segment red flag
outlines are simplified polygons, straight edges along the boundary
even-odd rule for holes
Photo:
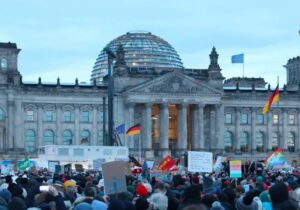
[[[159,170],[168,170],[175,165],[175,163],[173,159],[169,155],[165,157],[161,162],[157,168]]]

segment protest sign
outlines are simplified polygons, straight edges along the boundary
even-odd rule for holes
[[[102,170],[104,181],[104,186],[105,194],[110,195],[108,194],[113,194],[127,191],[126,180],[125,176],[129,174],[130,168],[129,163],[124,161],[114,161],[112,162],[103,163],[102,166]]]
[[[71,163],[64,165],[64,173],[68,173],[72,172],[72,168],[70,167],[72,167]]]
[[[152,170],[154,166],[154,161],[146,161],[147,163],[148,168]]]
[[[241,178],[242,176],[242,169],[241,171],[242,162],[239,160],[233,160],[235,161],[230,161],[230,177],[233,178]]]
[[[82,164],[75,164],[75,170],[78,172],[83,172],[84,171],[83,166]]]
[[[0,160],[1,168],[1,173],[4,175],[10,175],[13,170],[13,164],[11,160],[2,160],[1,162]]]
[[[97,160],[93,160],[93,169],[96,171],[102,171],[102,165],[105,161],[105,159],[95,159]]]
[[[56,173],[56,165],[59,165],[59,161],[48,161],[48,169],[49,171],[54,173],[55,171]]]
[[[206,172],[210,173],[212,172],[213,156],[211,152],[202,152],[192,151],[188,151],[188,171],[193,172]]]

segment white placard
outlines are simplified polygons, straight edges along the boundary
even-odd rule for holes
[[[192,151],[188,151],[188,171],[193,172],[206,172],[210,173],[212,172],[213,156],[211,152],[202,152]]]

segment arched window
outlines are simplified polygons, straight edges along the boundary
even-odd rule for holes
[[[51,130],[46,130],[44,133],[44,145],[53,145],[54,143],[54,132]]]
[[[257,132],[256,135],[256,151],[259,152],[264,152],[264,136],[262,132]]]
[[[288,134],[288,143],[287,141],[288,151],[291,152],[295,152],[295,137],[294,133],[290,132]]]
[[[36,135],[34,131],[35,130],[30,130],[32,129],[28,130],[25,133],[25,151],[28,152],[33,152],[35,151],[36,139]]]
[[[242,152],[248,152],[248,141],[249,143],[248,138],[248,134],[245,132],[241,132],[240,137],[240,148]]]
[[[0,108],[0,121],[4,121],[5,119],[5,114],[2,108]]]
[[[7,70],[8,65],[7,64],[7,59],[5,58],[1,58],[1,69],[3,70]]]
[[[65,130],[63,133],[62,138],[63,136],[63,139],[62,144],[65,145],[71,145],[72,143],[72,132],[69,130]]]
[[[87,130],[83,130],[81,133],[81,143],[80,141],[81,144],[90,145],[90,132]]]
[[[274,152],[277,148],[278,150],[278,145],[279,141],[278,140],[278,132],[273,132],[272,137],[272,149]]]
[[[233,152],[233,137],[231,132],[226,131],[224,134],[224,148],[226,152]]]

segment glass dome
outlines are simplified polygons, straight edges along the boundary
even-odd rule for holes
[[[148,32],[129,32],[125,34],[118,37],[110,42],[107,46],[112,52],[116,53],[117,48],[121,45],[123,46],[125,53],[125,60],[128,67],[148,68],[157,67],[161,67],[182,69],[183,65],[179,56],[172,46],[167,42],[161,38],[152,34]],[[107,54],[103,49],[96,60],[91,76],[91,81],[96,78],[96,81],[101,81],[103,77],[107,74]]]

